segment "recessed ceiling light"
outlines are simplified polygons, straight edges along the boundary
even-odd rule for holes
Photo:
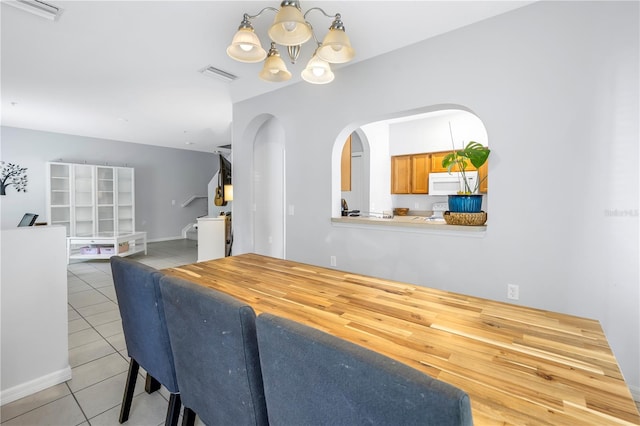
[[[3,2],[3,3],[17,8],[41,17],[54,21],[58,20],[63,11],[63,9],[40,0],[14,0]]]
[[[195,143],[193,142],[185,142],[185,145],[195,145]]]
[[[208,66],[198,71],[205,75],[219,79],[227,82],[231,82],[237,79],[238,77],[230,73],[212,66]]]

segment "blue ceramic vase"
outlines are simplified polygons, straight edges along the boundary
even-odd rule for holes
[[[482,194],[472,194],[468,195],[449,195],[448,198],[449,211],[453,212],[470,213],[476,213],[481,211],[482,203]]]

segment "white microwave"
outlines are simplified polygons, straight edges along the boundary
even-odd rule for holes
[[[446,172],[442,173],[429,173],[429,195],[453,195],[462,190],[461,185],[463,181],[460,172],[453,172],[451,173]],[[478,178],[478,171],[469,171],[465,173],[468,182],[472,189],[475,188]]]

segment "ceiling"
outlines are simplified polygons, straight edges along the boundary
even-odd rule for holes
[[[217,146],[231,143],[232,104],[291,84],[306,84],[299,75],[312,53],[311,43],[304,44],[298,63],[288,66],[294,77],[288,83],[266,83],[257,77],[262,65],[235,62],[226,55],[226,48],[242,19],[243,13],[255,14],[266,6],[279,7],[279,1],[45,1],[65,10],[55,23],[10,6],[3,0],[1,8],[1,125],[200,151],[213,152]],[[302,9],[320,7],[330,14],[340,13],[356,54],[355,63],[531,3],[524,1],[301,1]],[[252,21],[264,47],[268,49],[266,31],[275,14],[268,12]],[[332,20],[313,10],[307,17],[321,40]],[[238,76],[237,80],[229,83],[202,74],[198,71],[210,65]],[[340,79],[339,69],[349,64],[333,67]]]

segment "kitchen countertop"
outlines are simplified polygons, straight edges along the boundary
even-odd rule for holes
[[[487,225],[477,226],[449,225],[443,220],[429,220],[423,216],[411,216],[395,216],[391,218],[366,217],[360,216],[335,217],[331,218],[332,224],[340,226],[352,226],[392,227],[404,230],[452,232],[451,231],[470,233],[478,233],[483,235],[487,228]]]

